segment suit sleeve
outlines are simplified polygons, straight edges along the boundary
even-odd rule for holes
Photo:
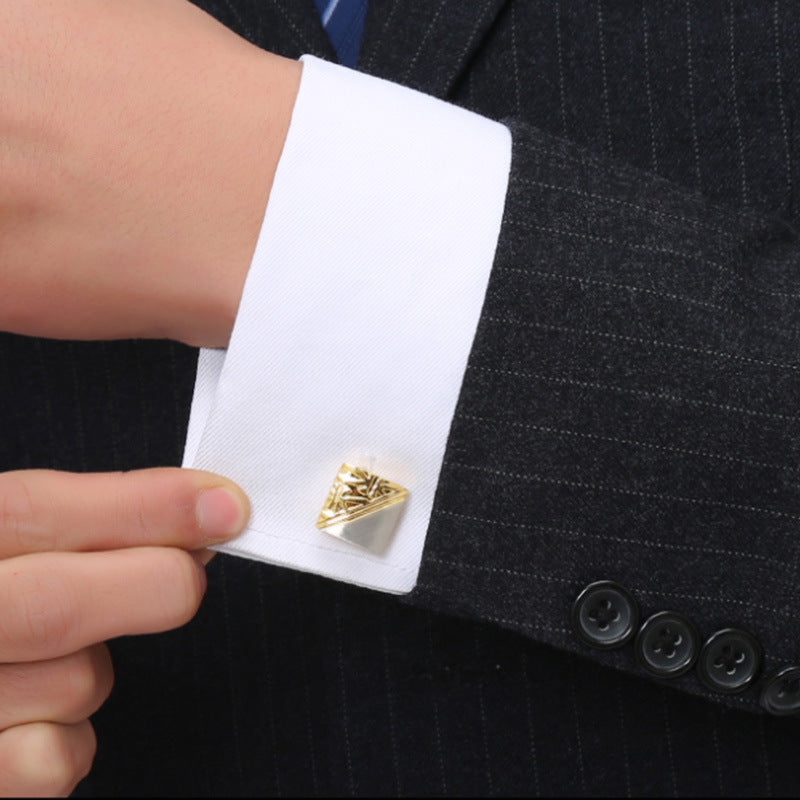
[[[798,295],[792,275],[798,262],[793,233],[775,222],[720,207],[665,181],[509,120],[507,128],[426,95],[313,59],[308,62],[227,355],[203,353],[192,414],[186,464],[227,474],[248,492],[254,505],[249,530],[226,551],[408,596],[408,601],[495,624],[643,676],[640,625],[661,611],[679,615],[685,637],[659,622],[651,646],[664,656],[697,638],[684,670],[670,671],[669,684],[738,707],[758,709],[760,679],[794,663],[799,631],[795,611],[797,500]],[[374,555],[318,531],[313,524],[341,462],[354,463],[360,455],[375,455],[376,473],[410,489],[410,500],[387,552]],[[585,587],[605,580],[616,584],[629,606],[583,609],[597,627],[628,619],[626,638],[600,651],[574,630],[572,606]],[[694,659],[733,683],[750,669],[746,682],[733,686],[700,681]],[[714,634],[740,630],[730,642]]]
[[[571,621],[573,602],[587,584],[611,580],[631,593],[643,620],[662,610],[681,613],[695,625],[700,645],[718,630],[746,630],[760,645],[763,657],[757,680],[742,691],[728,694],[710,690],[691,669],[668,684],[740,708],[756,709],[764,678],[797,661],[800,632],[797,597],[798,527],[800,516],[798,461],[798,248],[793,232],[779,222],[717,207],[657,177],[584,152],[572,145],[511,121],[513,145],[510,183],[494,266],[451,429],[413,602],[504,626],[559,648],[575,651],[625,671],[643,674],[632,643],[609,651],[591,648],[577,636]]]

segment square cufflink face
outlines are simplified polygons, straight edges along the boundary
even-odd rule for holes
[[[319,530],[380,556],[389,546],[409,492],[404,488],[363,468],[344,463],[340,468],[316,523]]]

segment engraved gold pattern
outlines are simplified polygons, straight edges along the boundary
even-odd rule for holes
[[[386,479],[380,477],[362,468],[345,463],[341,466],[330,490],[316,524],[317,528],[322,529],[359,518],[404,501],[409,493],[406,489]]]

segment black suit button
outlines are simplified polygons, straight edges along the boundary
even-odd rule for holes
[[[800,666],[789,666],[780,670],[770,677],[764,685],[761,692],[760,703],[765,710],[775,715],[786,715],[800,712]]]
[[[622,587],[612,581],[598,581],[587,586],[578,596],[572,606],[571,618],[573,626],[578,635],[588,644],[596,648],[609,649],[623,646],[632,638],[636,629],[639,615],[636,603],[630,593]]]
[[[716,692],[729,694],[742,691],[752,684],[758,673],[761,663],[761,647],[755,638],[745,631],[734,629],[723,629],[711,635],[704,645],[699,656],[697,668],[698,676],[706,686]]]
[[[689,670],[696,660],[699,648],[699,639],[694,625],[684,616],[675,612],[663,611],[651,616],[643,623],[636,636],[635,651],[638,662],[646,670],[657,677],[668,678],[678,676]]]

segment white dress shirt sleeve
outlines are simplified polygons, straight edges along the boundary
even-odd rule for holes
[[[394,593],[408,593],[415,585],[448,433],[480,312],[499,234],[510,165],[511,137],[505,126],[412,90],[307,56],[299,92],[227,352],[201,350],[183,465],[221,473],[238,482],[251,498],[252,514],[247,532],[219,550]],[[314,525],[339,466],[349,460],[409,489],[409,497],[389,548],[379,556],[320,532]]]

